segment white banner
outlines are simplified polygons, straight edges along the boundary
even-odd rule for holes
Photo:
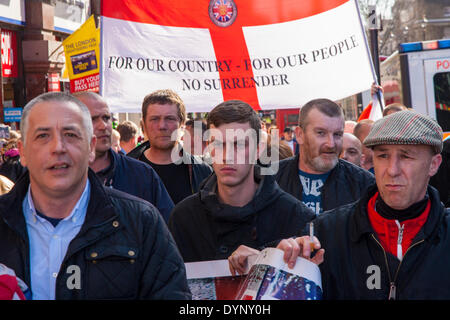
[[[101,92],[110,105],[113,112],[140,112],[143,98],[152,91],[169,88],[177,92],[185,103],[188,112],[207,112],[224,100],[239,99],[248,102],[256,109],[298,108],[311,99],[322,98],[337,100],[368,89],[375,80],[368,49],[355,0],[319,1],[268,0],[265,8],[255,7],[257,2],[252,0],[211,0],[209,7],[204,4],[191,4],[189,12],[180,13],[185,5],[173,0],[148,0],[144,9],[138,0],[114,1],[114,5],[104,2],[102,21],[102,45]],[[169,10],[167,14],[158,14],[159,10]],[[219,26],[223,19],[229,26]]]

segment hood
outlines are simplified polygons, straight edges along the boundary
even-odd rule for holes
[[[239,223],[251,220],[255,217],[257,213],[263,210],[274,202],[283,194],[281,190],[275,182],[274,176],[266,175],[261,175],[259,166],[255,166],[255,179],[259,184],[259,185],[253,198],[249,203],[242,207],[236,207],[221,203],[219,201],[217,194],[217,177],[214,172],[209,178],[204,180],[200,186],[199,195],[201,203],[206,207],[209,215],[213,217],[213,219],[219,222],[234,222]]]

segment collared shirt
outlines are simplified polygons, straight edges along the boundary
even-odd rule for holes
[[[69,216],[60,221],[55,228],[47,219],[39,216],[36,212],[29,187],[27,194],[22,204],[24,214],[27,226],[30,248],[30,267],[32,300],[54,300],[56,281],[60,267],[65,256],[70,242],[78,234],[84,222],[88,205],[90,193],[90,184],[88,179],[85,188],[81,196]]]

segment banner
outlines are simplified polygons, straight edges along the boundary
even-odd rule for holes
[[[178,93],[184,101],[188,112],[207,112],[224,100],[235,99],[244,100],[256,109],[298,108],[313,98],[326,98],[337,100],[368,89],[374,81],[374,74],[364,32],[355,0],[226,0],[192,1],[162,0],[120,0],[102,2],[102,55],[101,92],[108,102],[113,112],[139,112],[143,98],[153,90],[170,88]]]
[[[1,42],[0,44],[1,52],[2,74],[5,78],[11,77],[15,78],[18,77],[18,65],[17,42],[17,36],[15,31],[7,30],[2,28],[0,38]]]
[[[99,54],[100,32],[95,26],[94,16],[91,16],[82,26],[66,39],[63,42],[66,60],[66,67],[68,71],[70,82],[70,91],[73,93],[83,91],[99,91]]]

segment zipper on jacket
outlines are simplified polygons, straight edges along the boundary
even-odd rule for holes
[[[382,249],[384,254],[386,267],[388,272],[388,277],[390,284],[390,288],[389,293],[388,300],[395,300],[396,298],[396,282],[401,265],[402,265],[403,259],[401,260],[394,276],[394,279],[392,280],[388,263],[387,258],[386,252],[382,245],[381,244],[376,238],[374,234],[372,232],[371,236],[375,241],[381,248]],[[408,248],[403,256],[403,258],[404,258],[410,249],[419,244],[425,241],[423,239],[413,244]],[[402,232],[403,234],[403,229]]]
[[[403,258],[402,247],[402,243],[404,227],[406,225],[400,225],[399,221],[397,220],[395,220],[396,223],[398,228],[398,232],[397,247],[397,258],[401,261]]]

